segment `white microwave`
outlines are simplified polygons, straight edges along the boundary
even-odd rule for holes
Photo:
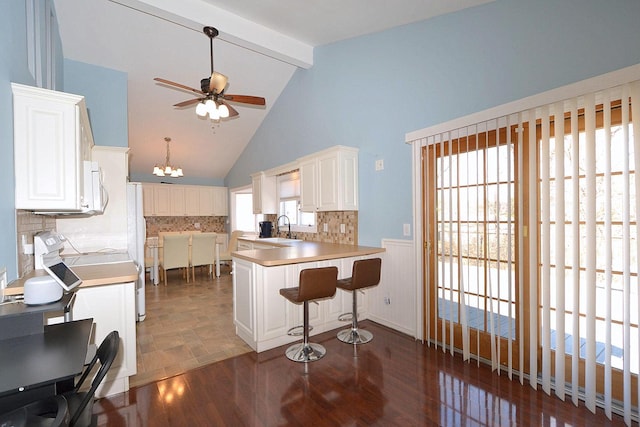
[[[100,214],[104,212],[108,198],[107,194],[102,182],[102,173],[97,162],[91,161],[83,161],[84,177],[84,193],[81,198],[82,202],[82,213],[89,214]]]
[[[71,211],[36,210],[34,213],[44,215],[94,215],[103,213],[108,201],[108,195],[102,181],[102,172],[97,162],[85,160],[82,165],[83,169],[82,193],[80,196],[80,209]]]

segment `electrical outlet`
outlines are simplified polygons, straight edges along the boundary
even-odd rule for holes
[[[340,224],[340,232],[344,234],[346,232],[346,228],[345,224]]]
[[[199,222],[195,222],[197,223],[194,223],[194,228],[197,230],[199,230],[201,226]]]
[[[375,163],[375,169],[376,171],[380,171],[384,169],[384,163],[383,159],[377,159]]]
[[[410,236],[410,224],[403,224],[403,235],[406,236]]]
[[[323,230],[324,232],[328,232],[328,225],[329,224],[325,223],[323,225]]]

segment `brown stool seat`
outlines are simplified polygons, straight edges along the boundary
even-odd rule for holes
[[[318,360],[326,354],[326,350],[321,344],[309,343],[309,318],[308,303],[315,300],[333,297],[335,295],[338,270],[337,267],[323,267],[301,270],[299,278],[299,286],[292,288],[284,288],[280,289],[280,294],[288,300],[294,303],[303,303],[303,339],[302,343],[295,344],[289,347],[284,354],[291,360],[299,362],[308,362]]]
[[[370,332],[358,329],[357,308],[357,291],[361,289],[378,285],[380,280],[381,268],[381,258],[375,258],[371,259],[359,260],[353,263],[352,277],[338,280],[336,286],[341,289],[352,292],[352,314],[351,312],[352,328],[340,331],[337,335],[338,339],[346,343],[355,344],[363,344],[369,342],[373,337]]]

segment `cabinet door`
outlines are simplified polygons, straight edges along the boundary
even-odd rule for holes
[[[340,210],[358,210],[358,157],[356,153],[350,152],[344,152],[339,157],[340,179],[338,183]]]
[[[171,216],[186,216],[186,212],[185,207],[186,206],[185,199],[185,191],[184,187],[175,185],[170,187],[169,193],[170,199],[169,198],[170,210]]]
[[[154,197],[154,211],[156,216],[171,216],[170,197],[169,190],[169,186],[163,185],[158,185],[153,187]]]
[[[235,261],[233,263],[233,290],[234,312],[234,323],[236,327],[238,335],[252,343],[254,348],[256,339],[254,327],[254,288],[255,284],[254,281],[252,263]]]
[[[199,199],[200,197],[199,188],[194,186],[184,187],[184,212],[186,216],[197,216],[201,215]]]
[[[261,198],[262,190],[262,182],[260,176],[253,176],[252,179],[252,191],[253,213],[256,214],[262,214],[262,196]]]
[[[330,156],[320,158],[317,165],[318,169],[317,204],[317,209],[321,211],[334,211],[339,210],[338,185],[339,180],[338,163],[337,155],[332,155]]]
[[[212,215],[217,216],[228,216],[228,210],[227,187],[212,187],[213,199],[213,211]]]
[[[257,331],[257,335],[260,341],[278,338],[287,334],[288,326],[287,306],[288,301],[279,294],[279,289],[292,286],[291,269],[286,268],[275,268],[256,266],[258,281],[262,285],[256,287],[257,300],[262,303],[257,305],[258,311],[256,321]]]
[[[316,160],[300,163],[300,192],[301,210],[305,212],[315,212],[317,207],[316,200],[316,189],[317,185],[316,168]]]
[[[199,187],[199,216],[213,216],[215,208],[214,207],[214,187]]]
[[[143,199],[143,216],[156,216],[155,210],[154,199],[154,186],[144,184],[142,185]]]
[[[73,102],[65,101],[63,94],[61,100],[55,99],[55,93],[51,91],[43,91],[42,96],[37,93],[22,94],[18,87],[14,86],[14,148],[15,164],[20,166],[15,168],[15,201],[17,209],[76,210],[81,208],[82,170],[82,151],[76,128],[79,118],[79,107]]]

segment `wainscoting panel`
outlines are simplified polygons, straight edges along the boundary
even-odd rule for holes
[[[417,321],[416,317],[417,291],[415,280],[415,267],[414,244],[412,240],[382,239],[382,246],[387,250],[382,255],[382,270],[380,284],[369,291],[369,314],[368,318],[376,322],[412,336],[416,338],[416,329]]]

